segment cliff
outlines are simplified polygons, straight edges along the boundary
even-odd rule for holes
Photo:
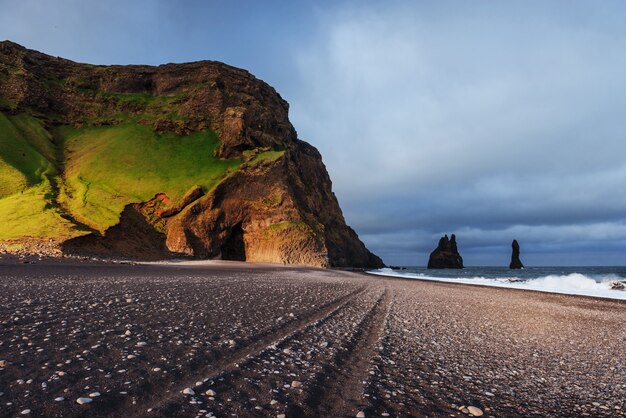
[[[0,228],[0,241],[5,247],[24,248],[41,242],[52,243],[65,253],[154,259],[181,256],[324,266],[381,267],[383,261],[367,250],[354,231],[346,225],[321,156],[314,147],[299,139],[288,118],[288,105],[275,90],[246,71],[213,61],[153,66],[101,66],[82,64],[36,52],[7,41],[0,43],[0,217],[6,221]]]

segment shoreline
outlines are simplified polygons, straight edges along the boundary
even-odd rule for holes
[[[0,253],[0,265],[4,262],[11,264],[49,264],[59,266],[83,265],[87,266],[94,265],[128,265],[162,267],[187,268],[196,270],[205,268],[265,270],[283,269],[290,270],[309,270],[351,272],[388,279],[442,283],[464,286],[476,286],[488,288],[506,289],[527,292],[533,292],[596,299],[603,299],[626,302],[626,290],[609,290],[613,292],[620,292],[618,297],[577,293],[570,293],[558,290],[525,288],[487,283],[471,283],[466,279],[459,279],[416,277],[379,273],[375,270],[371,270],[359,268],[321,268],[303,265],[294,265],[246,262],[225,260],[168,259],[167,260],[147,261],[124,259],[106,259],[94,257],[76,256],[63,256],[47,255],[39,256],[27,255],[29,256]]]
[[[477,286],[491,288],[503,289],[527,292],[534,292],[561,295],[572,296],[584,298],[599,299],[603,299],[615,301],[620,301],[626,303],[626,291],[622,290],[607,290],[607,292],[616,292],[616,296],[606,295],[597,295],[578,293],[573,293],[567,290],[543,289],[531,288],[515,287],[514,282],[512,286],[506,284],[498,285],[497,282],[491,283],[471,283],[471,279],[455,279],[445,278],[415,277],[396,275],[390,275],[373,271],[364,272],[373,276],[413,281],[422,281],[436,283],[441,283],[464,286]]]

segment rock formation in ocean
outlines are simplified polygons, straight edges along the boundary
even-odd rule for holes
[[[289,105],[273,88],[244,70],[211,60],[183,64],[110,66],[83,64],[29,50],[10,41],[0,42],[0,129],[11,136],[12,150],[0,148],[0,214],[6,225],[0,227],[0,241],[26,247],[34,241],[52,242],[66,253],[137,258],[159,258],[180,256],[322,266],[383,267],[382,260],[369,251],[345,221],[320,154],[313,146],[299,139],[288,118]],[[29,225],[17,223],[26,207],[30,207]]]
[[[517,240],[513,240],[512,243],[512,252],[511,261],[509,267],[511,269],[523,269],[524,267],[520,259],[520,248],[518,243]]]
[[[453,233],[450,238],[446,235],[440,239],[437,247],[430,255],[428,263],[428,269],[463,269],[463,260],[458,251],[456,240],[456,236]]]

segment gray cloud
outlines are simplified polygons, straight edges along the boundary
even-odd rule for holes
[[[570,252],[587,260],[590,246],[613,247],[612,257],[597,262],[619,263],[626,249],[626,231],[623,226],[626,211],[626,172],[623,116],[626,112],[626,54],[626,34],[612,8],[622,10],[620,3],[598,10],[562,9],[560,4],[525,3],[525,7],[513,10],[500,4],[488,10],[484,6],[444,14],[445,6],[430,8],[401,4],[385,10],[359,9],[323,15],[317,39],[297,55],[301,84],[292,94],[292,118],[302,137],[309,138],[322,151],[347,217],[370,246],[390,262],[411,264],[412,254],[433,246],[441,233],[457,232],[468,254],[487,264],[497,262],[493,250],[507,252],[514,237],[546,252],[546,257],[536,257],[543,263],[560,260],[575,263]]]
[[[0,38],[13,40],[31,48],[83,62],[160,64],[165,62],[214,59],[245,68],[274,86],[291,104],[291,118],[301,137],[321,149],[347,220],[371,249],[393,264],[423,264],[441,234],[456,232],[467,264],[506,264],[511,239],[520,239],[526,264],[622,264],[626,250],[626,141],[626,77],[626,7],[620,1],[429,2],[395,1],[244,2],[139,0],[134,2],[61,0],[54,2],[0,0]]]

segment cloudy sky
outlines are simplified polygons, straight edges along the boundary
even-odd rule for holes
[[[424,265],[442,233],[456,233],[466,265],[508,265],[511,239],[519,240],[525,265],[625,265],[626,257],[626,4],[620,1],[310,1],[200,1],[0,0],[0,37],[49,54],[97,64],[155,64],[213,59],[247,69],[276,88],[291,105],[290,117],[300,136],[320,149],[348,223],[358,232],[362,240],[388,264]]]

